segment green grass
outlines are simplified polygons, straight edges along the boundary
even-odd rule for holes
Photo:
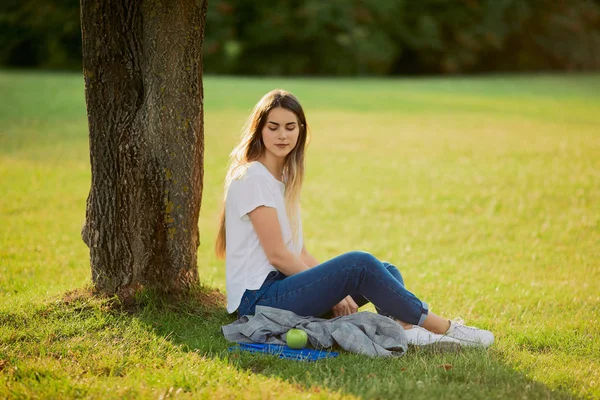
[[[148,295],[139,311],[127,313],[110,306],[110,300],[65,292],[89,286],[90,274],[87,249],[79,237],[90,180],[87,129],[82,77],[75,74],[0,72],[0,398],[126,398],[413,398],[600,398],[600,75],[544,75],[386,80],[205,78],[206,177],[200,224],[199,269],[204,286],[224,290],[224,264],[212,254],[227,155],[236,141],[241,124],[259,97],[274,87],[290,89],[303,101],[312,133],[302,205],[307,248],[321,261],[353,249],[366,250],[399,266],[410,288],[430,303],[437,314],[463,317],[468,323],[492,330],[498,339],[491,349],[445,353],[412,352],[398,359],[371,359],[344,353],[339,358],[311,364],[277,360],[271,357],[227,352],[219,327],[233,320],[222,308],[210,309],[190,298],[174,306]]]

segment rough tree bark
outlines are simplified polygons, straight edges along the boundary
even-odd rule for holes
[[[80,0],[81,12],[85,90],[88,118],[92,179],[82,236],[90,251],[92,278],[95,288],[103,293],[129,295],[141,287],[150,287],[167,292],[178,292],[189,288],[198,282],[196,256],[199,243],[198,220],[202,195],[204,138],[203,127],[202,49],[207,0]]]

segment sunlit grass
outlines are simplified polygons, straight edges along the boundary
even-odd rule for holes
[[[133,315],[106,310],[100,300],[57,301],[63,292],[88,285],[90,277],[88,251],[79,237],[90,180],[86,117],[82,80],[78,75],[4,72],[0,74],[0,294],[0,397],[156,397],[167,392],[174,396],[248,398],[355,396],[365,398],[429,398],[600,397],[600,295],[597,288],[600,276],[600,82],[599,76],[531,76],[439,79],[363,80],[242,79],[209,77],[205,79],[206,121],[205,187],[200,222],[199,270],[204,283],[224,290],[224,266],[212,253],[227,158],[249,109],[267,91],[278,86],[295,92],[305,107],[312,133],[302,205],[307,248],[321,261],[352,249],[363,249],[399,266],[410,289],[429,302],[438,314],[463,317],[467,322],[493,330],[498,340],[490,351],[452,354],[410,354],[398,360],[373,360],[350,355],[309,365],[229,352],[218,326],[232,320],[222,311],[211,314],[150,306]]]

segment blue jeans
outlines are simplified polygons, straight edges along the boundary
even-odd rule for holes
[[[238,316],[254,314],[256,305],[267,306],[291,311],[302,316],[326,316],[330,310],[349,294],[360,307],[370,301],[374,304],[379,313],[415,325],[422,325],[428,313],[428,305],[405,288],[403,279],[397,268],[388,263],[380,261],[371,254],[360,251],[354,251],[341,255],[303,272],[290,276],[274,271],[269,274],[259,290],[245,290],[238,311]]]

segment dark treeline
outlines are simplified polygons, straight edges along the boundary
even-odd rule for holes
[[[316,75],[374,75],[549,70],[600,70],[600,0],[280,0],[271,2],[251,0],[211,0],[209,4],[204,50],[205,72],[217,74]],[[81,69],[81,38],[78,0],[3,0],[0,6],[0,65],[12,67],[33,67],[49,69]]]

